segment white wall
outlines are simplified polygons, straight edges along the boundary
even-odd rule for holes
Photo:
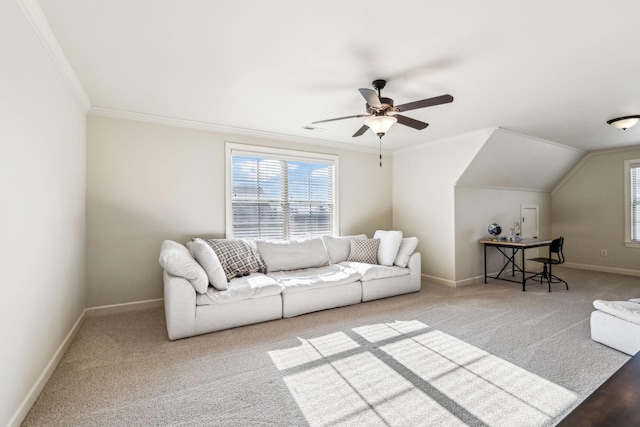
[[[393,163],[393,228],[403,230],[405,236],[417,236],[419,240],[418,250],[422,255],[422,273],[443,283],[453,283],[455,279],[455,214],[454,185],[483,145],[491,132],[483,130],[451,139],[394,152]]]
[[[519,221],[520,206],[524,204],[538,205],[539,223],[538,235],[543,238],[557,237],[551,234],[551,189],[587,154],[581,150],[498,128],[496,128],[457,182],[455,192],[456,286],[474,282],[483,275],[483,248],[477,241],[489,236],[487,230],[489,224],[496,222],[502,226],[504,235],[509,235],[514,222]],[[504,259],[498,251],[488,249],[488,272],[497,272],[504,264]],[[530,258],[538,255],[538,249],[528,249],[525,256]],[[534,265],[527,265],[527,269],[536,269]]]
[[[0,5],[0,49],[2,56],[0,91],[0,190],[2,201],[0,215],[3,243],[0,253],[2,280],[0,288],[0,333],[2,340],[0,371],[0,425],[18,424],[30,406],[29,396],[36,397],[30,391],[85,308],[85,114],[24,15],[15,1],[2,1]]]
[[[403,230],[406,235],[417,235],[421,241],[418,248],[422,253],[422,273],[434,281],[453,287],[476,282],[483,274],[483,248],[477,241],[487,236],[487,226],[495,221],[501,224],[506,233],[518,218],[521,204],[539,205],[539,234],[543,237],[551,237],[550,216],[551,209],[550,192],[554,185],[585,155],[584,151],[497,128],[491,128],[436,143],[427,144],[394,153],[393,222],[394,228]],[[495,270],[500,261],[499,254],[489,253],[489,272]],[[536,256],[536,250],[531,250],[526,256]]]
[[[626,159],[640,158],[640,145],[627,149],[592,153],[571,172],[567,177],[552,193],[552,228],[554,235],[563,235],[565,239],[564,251],[569,265],[606,271],[640,275],[640,249],[624,247],[624,219],[623,166]],[[608,252],[608,257],[602,257],[600,253],[603,248]]]
[[[392,162],[390,158],[383,158],[383,168],[379,167],[377,154],[233,135],[88,115],[87,123],[87,303],[89,307],[162,298],[162,279],[158,259],[160,243],[167,238],[184,243],[195,236],[225,237],[225,141],[333,154],[339,155],[339,202],[341,234],[374,233],[376,229],[387,229],[391,227]]]
[[[457,186],[455,191],[456,221],[456,286],[476,281],[483,276],[484,268],[484,261],[483,247],[477,242],[481,239],[491,237],[487,230],[489,224],[498,223],[502,228],[502,235],[509,236],[514,222],[519,221],[521,204],[538,205],[539,223],[539,236],[543,238],[556,237],[551,235],[551,198],[550,193],[546,192],[499,189]],[[488,273],[498,272],[504,264],[504,257],[496,250],[490,247],[487,252]],[[537,249],[530,249],[526,251],[526,258],[536,257]],[[527,264],[527,270],[534,270],[536,266]]]

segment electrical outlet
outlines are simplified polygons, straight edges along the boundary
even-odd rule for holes
[[[607,257],[608,253],[606,249],[602,249],[600,253],[602,257]]]

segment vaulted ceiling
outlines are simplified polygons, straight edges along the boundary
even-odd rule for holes
[[[640,144],[640,126],[622,132],[605,124],[610,118],[640,113],[640,55],[635,51],[640,41],[639,4],[636,0],[515,2],[506,0],[465,1],[461,0],[410,1],[204,0],[38,0],[58,42],[89,97],[94,113],[181,121],[234,132],[377,147],[378,139],[371,131],[358,138],[350,137],[362,124],[362,118],[322,124],[323,131],[304,130],[311,121],[364,113],[364,101],[356,89],[369,88],[375,78],[389,79],[382,93],[399,104],[448,93],[456,99],[448,104],[409,112],[405,115],[430,123],[422,132],[396,124],[383,139],[385,149],[399,149],[483,128],[499,126],[512,131],[590,151]]]

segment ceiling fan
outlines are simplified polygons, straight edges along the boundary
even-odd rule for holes
[[[394,106],[394,102],[391,98],[381,97],[381,91],[386,85],[386,81],[381,79],[372,81],[372,85],[377,91],[360,87],[359,91],[366,101],[366,114],[362,114],[317,121],[311,123],[315,124],[347,119],[356,118],[368,117],[361,128],[353,134],[353,138],[363,135],[369,128],[381,139],[384,134],[387,133],[393,124],[398,123],[419,130],[425,129],[429,124],[397,113],[453,102],[454,98],[448,94]]]

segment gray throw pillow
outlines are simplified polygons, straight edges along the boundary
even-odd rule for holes
[[[258,252],[248,241],[240,239],[207,239],[206,241],[214,251],[218,258],[223,268],[228,281],[235,277],[248,275],[255,272],[266,273],[266,266],[264,261]]]
[[[347,261],[355,262],[359,262],[371,264],[378,264],[378,252],[380,241],[379,239],[355,239],[355,238],[351,240],[351,249]]]

